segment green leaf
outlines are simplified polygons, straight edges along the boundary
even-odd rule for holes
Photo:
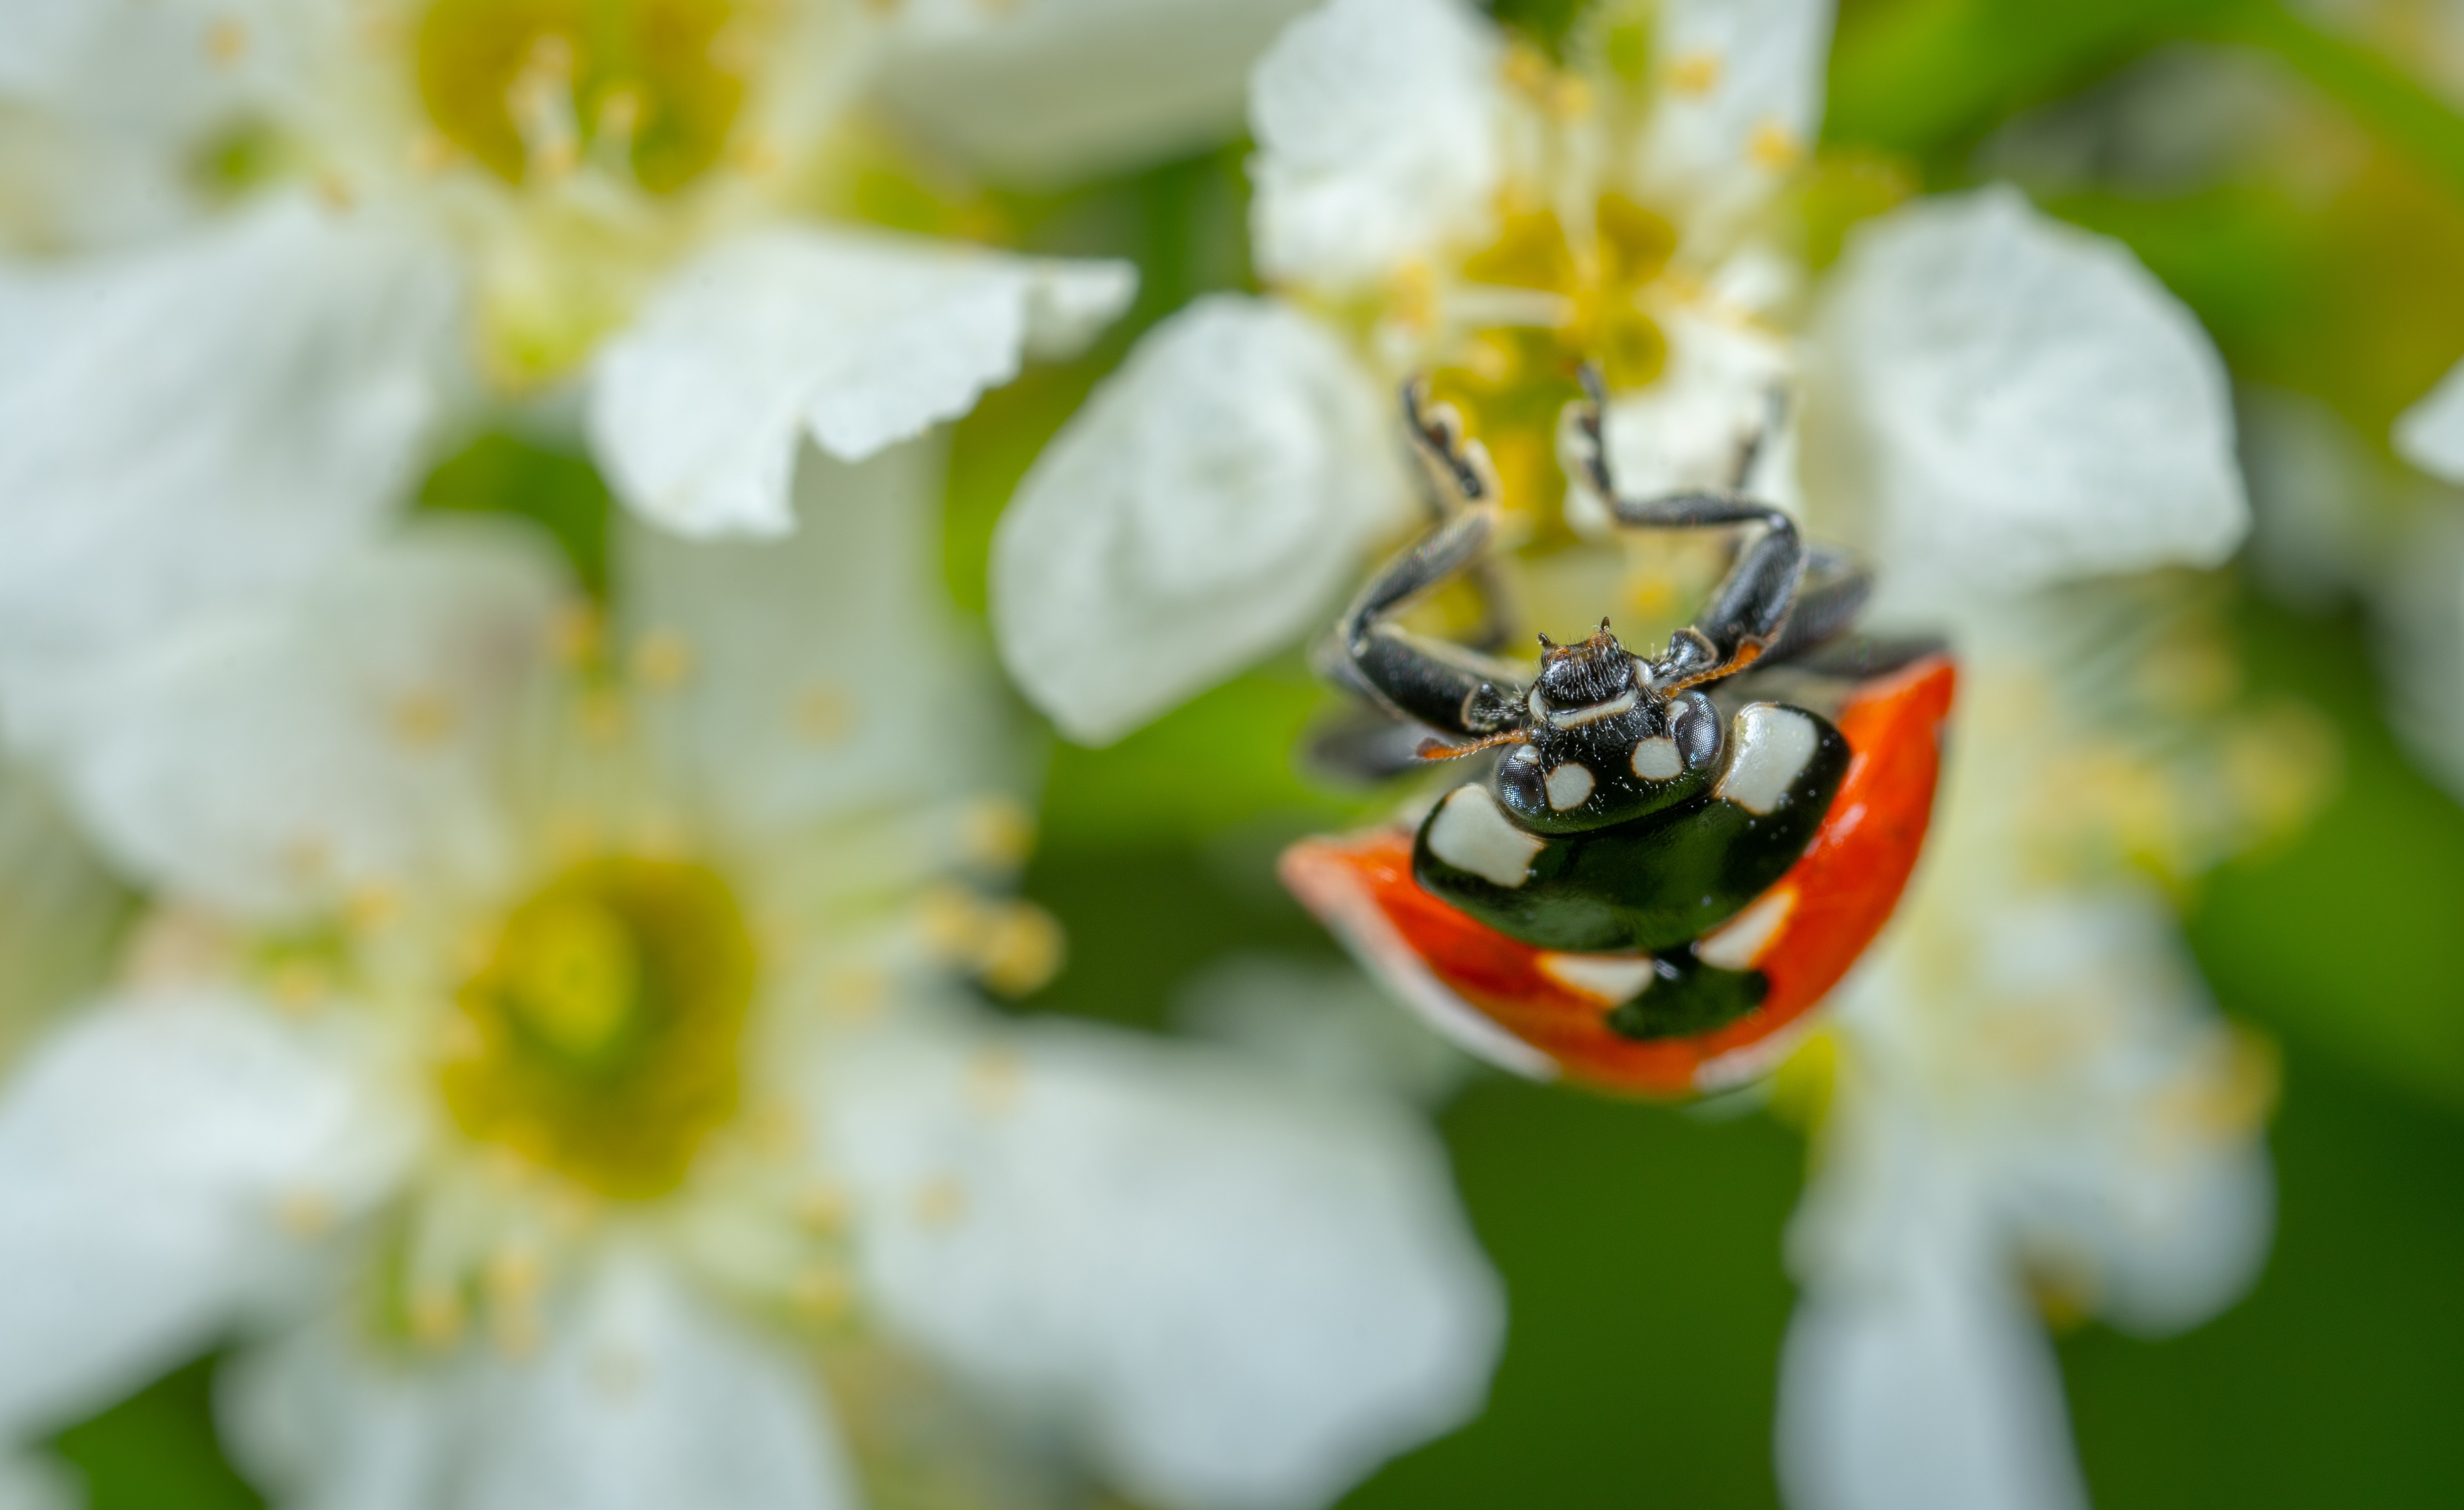
[[[2401,65],[2367,47],[2329,32],[2306,16],[2276,3],[2241,6],[2220,34],[2268,49],[2279,56],[2381,139],[2445,181],[2451,192],[2464,192],[2464,118]]]
[[[2211,877],[2190,920],[2189,938],[2212,984],[2225,1002],[2387,1082],[2464,1110],[2464,810],[2409,763],[2383,722],[2359,624],[2305,621],[2253,601],[2243,616],[2244,662],[2260,684],[2298,691],[2334,718],[2344,751],[2344,778],[2338,795],[2304,832],[2280,848],[2229,864]]]
[[[565,556],[581,584],[594,597],[605,598],[608,588],[610,522],[614,506],[606,484],[586,457],[545,448],[507,433],[485,433],[439,465],[421,487],[419,508],[439,513],[494,514],[527,519],[544,529]]]
[[[1825,140],[1870,144],[1940,163],[2018,109],[2069,93],[2154,44],[2218,22],[2250,6],[2250,0],[1870,0],[1843,9],[1830,68]]]
[[[215,1435],[210,1398],[216,1359],[210,1356],[182,1367],[97,1415],[60,1433],[52,1446],[86,1480],[88,1510],[260,1510],[264,1500],[229,1466]]]
[[[1353,824],[1392,807],[1399,794],[1342,794],[1303,776],[1296,755],[1316,717],[1340,705],[1336,695],[1318,686],[1295,656],[1236,678],[1194,699],[1111,746],[1097,750],[1058,743],[1049,769],[1040,830],[1045,846],[1139,847],[1176,841],[1200,841],[1263,821],[1297,834],[1312,827]]]

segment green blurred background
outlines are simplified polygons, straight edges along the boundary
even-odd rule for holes
[[[2101,1506],[2464,1505],[2464,811],[2410,763],[2384,724],[2365,597],[2330,586],[2279,602],[2242,566],[2227,574],[2251,689],[2300,697],[2332,721],[2343,746],[2337,793],[2299,836],[2213,872],[2185,902],[2192,943],[2223,1007],[2277,1039],[2285,1086],[2271,1134],[2280,1187],[2280,1235],[2263,1280],[2244,1303],[2191,1335],[2151,1345],[2088,1326],[2060,1339],[2078,1440]],[[2404,47],[2400,3],[2343,27],[2277,4],[2218,0],[1849,0],[1834,57],[1825,149],[1842,183],[1938,189],[2014,175],[2053,212],[2122,238],[2203,318],[2243,385],[2315,398],[2382,454],[2390,421],[2464,353],[2464,123]],[[1510,1289],[1512,1338],[1484,1419],[1393,1464],[1348,1501],[1359,1506],[1773,1505],[1769,1434],[1779,1341],[1791,1302],[1779,1237],[1802,1179],[1803,1143],[1782,1124],[1615,1103],[1484,1078],[1441,1114],[1467,1204]],[[1159,1025],[1190,974],[1235,950],[1334,959],[1332,947],[1270,881],[1269,859],[1287,839],[1358,817],[1362,799],[1314,789],[1293,773],[1287,752],[1322,698],[1296,662],[1249,674],[1104,753],[1055,747],[1029,893],[1064,922],[1072,963],[1022,1009]],[[953,461],[946,566],[955,597],[979,616],[990,524],[1034,451],[1143,327],[1199,293],[1245,283],[1239,146],[1051,197],[988,194],[968,208],[1036,249],[1134,256],[1146,276],[1135,316],[1084,361],[1030,374],[958,427]],[[59,1437],[56,1447],[87,1476],[97,1510],[254,1505],[212,1442],[208,1357]],[[588,577],[604,559],[607,497],[585,464],[509,437],[486,437],[430,480],[429,505],[525,513],[555,531]],[[2269,80],[2271,110],[2181,127],[2198,150],[2149,164],[2123,127],[2174,78],[2217,73]],[[1545,46],[1572,20],[1575,0],[1501,0],[1502,14]],[[2348,500],[2362,514],[2464,507],[2442,490],[2414,485]]]

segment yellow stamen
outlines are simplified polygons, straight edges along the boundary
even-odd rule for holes
[[[735,0],[435,0],[420,19],[415,68],[422,99],[436,129],[495,175],[516,186],[548,181],[573,170],[585,157],[608,158],[645,190],[665,195],[689,186],[720,159],[746,97],[761,40],[749,33],[751,8]]]
[[[1717,88],[1724,72],[1724,60],[1718,53],[1698,52],[1671,59],[1666,77],[1668,87],[1677,94],[1692,97],[1704,96]]]
[[[461,992],[457,1030],[445,1038],[439,1085],[448,1108],[467,1135],[498,1148],[510,1164],[556,1171],[587,1189],[617,1199],[661,1195],[681,1181],[705,1139],[737,1111],[739,1034],[757,978],[754,940],[731,894],[713,872],[682,862],[620,856],[578,864],[507,916],[484,962]]]

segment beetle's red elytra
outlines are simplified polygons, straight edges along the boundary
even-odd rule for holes
[[[1940,770],[1942,731],[1952,708],[1957,673],[1948,654],[1936,651],[1857,685],[1835,719],[1850,750],[1848,768],[1814,836],[1793,866],[1739,912],[1693,945],[1696,954],[1726,969],[1758,972],[1769,988],[1750,1013],[1696,1035],[1636,1039],[1610,1026],[1609,1012],[1653,985],[1649,956],[1572,953],[1540,948],[1499,931],[1427,890],[1414,876],[1414,830],[1398,823],[1345,836],[1304,840],[1286,851],[1279,869],[1285,884],[1399,995],[1457,1041],[1511,1070],[1622,1093],[1669,1098],[1723,1089],[1763,1074],[1794,1046],[1812,1011],[1856,962],[1889,919],[1922,852]]]

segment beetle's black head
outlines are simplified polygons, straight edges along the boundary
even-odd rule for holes
[[[1636,693],[1640,689],[1640,676],[1633,657],[1621,647],[1603,619],[1598,630],[1585,641],[1570,646],[1557,646],[1542,636],[1543,659],[1532,689],[1545,711],[1560,714],[1602,707]]]

